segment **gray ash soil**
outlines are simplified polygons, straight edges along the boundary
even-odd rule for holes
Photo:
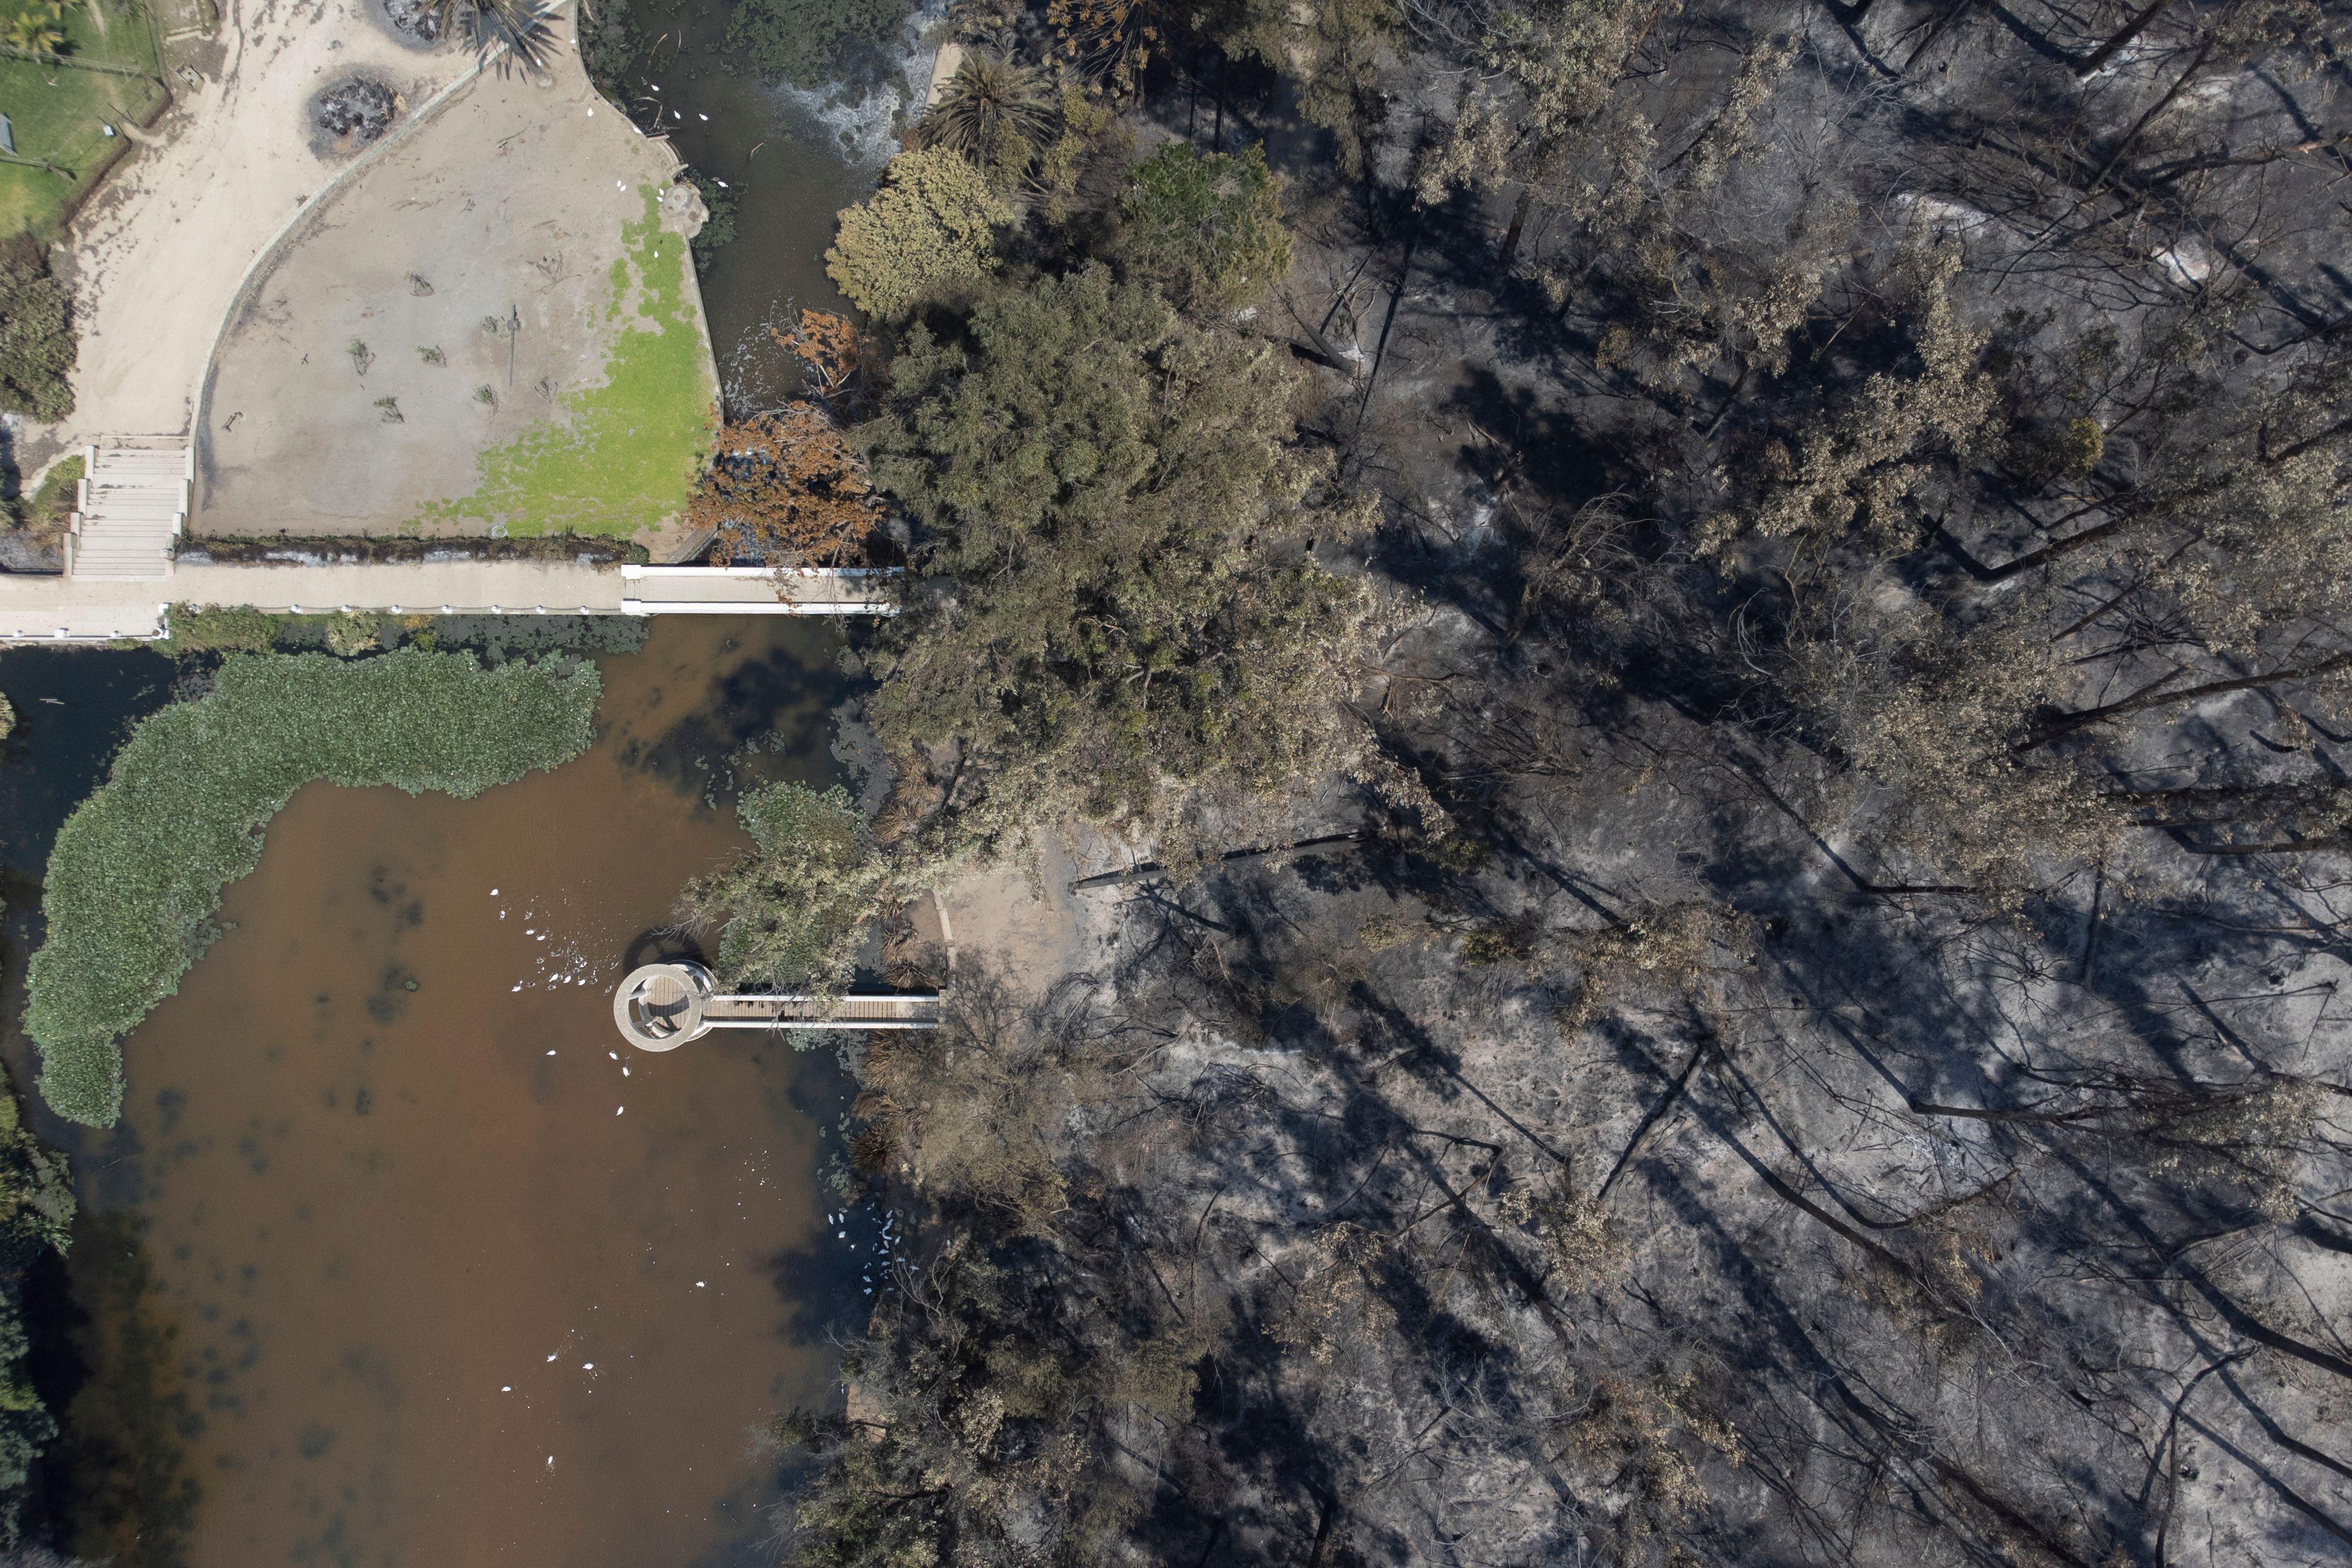
[[[423,0],[383,0],[383,12],[394,29],[405,37],[428,44],[439,42],[443,36],[443,24],[437,10]]]
[[[373,79],[356,78],[325,88],[312,99],[308,113],[313,130],[338,149],[350,149],[373,142],[388,130],[405,107],[404,99],[388,84]]]

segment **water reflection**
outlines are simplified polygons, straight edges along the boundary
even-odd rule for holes
[[[130,1564],[181,1564],[199,1506],[200,1489],[188,1464],[188,1446],[201,1436],[205,1424],[182,1385],[180,1325],[156,1280],[140,1217],[134,1213],[102,1215],[84,1212],[75,1226],[70,1276],[62,1259],[45,1263],[31,1281],[28,1316],[42,1328],[30,1364],[36,1386],[63,1428],[41,1467],[47,1488],[37,1505],[53,1519],[58,1536],[74,1542],[79,1555]]]
[[[901,126],[928,85],[944,5],[934,3],[918,13],[867,89],[804,90],[766,84],[754,74],[731,69],[724,45],[728,6],[639,0],[638,23],[653,42],[631,74],[625,89],[630,112],[642,126],[656,124],[690,168],[724,184],[736,204],[735,239],[718,248],[698,275],[730,415],[737,416],[777,406],[800,390],[799,371],[774,341],[773,331],[793,325],[799,309],[846,310],[823,266],[838,210],[867,197],[881,163],[898,151]]]

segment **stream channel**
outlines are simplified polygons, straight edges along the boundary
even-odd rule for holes
[[[924,40],[939,25],[940,0],[917,12],[889,56],[862,60],[858,74],[871,84],[859,93],[772,85],[748,72],[730,69],[724,45],[728,11],[718,0],[635,0],[634,16],[645,46],[625,82],[606,85],[639,126],[668,138],[679,156],[699,177],[720,182],[735,204],[735,238],[712,251],[698,278],[730,415],[738,416],[774,407],[800,390],[799,371],[774,339],[772,331],[794,324],[799,308],[847,311],[823,263],[837,210],[866,199],[884,162],[899,150],[898,127],[927,89],[937,48]]]
[[[227,890],[222,937],[127,1043],[124,1121],[97,1135],[31,1109],[37,1131],[70,1155],[81,1207],[69,1256],[35,1287],[36,1378],[64,1425],[40,1497],[62,1545],[121,1564],[728,1564],[772,1562],[782,1465],[755,1436],[778,1410],[830,1398],[840,1337],[857,1329],[882,1216],[864,1208],[832,1225],[822,1174],[850,1088],[831,1057],[760,1033],[718,1034],[670,1055],[629,1051],[610,1021],[613,986],[634,963],[671,952],[659,936],[684,881],[746,844],[712,792],[730,753],[758,740],[757,775],[832,783],[832,710],[847,696],[839,626],[803,619],[656,620],[641,651],[604,655],[596,743],[578,760],[474,799],[309,785],[271,825],[258,868]],[[17,1084],[32,1077],[17,1019],[35,881],[58,821],[94,783],[130,719],[164,699],[174,671],[152,653],[0,652],[0,682],[26,721],[0,753],[0,805],[7,814],[6,1046]]]

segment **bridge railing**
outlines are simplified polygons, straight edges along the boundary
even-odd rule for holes
[[[705,1005],[702,1016],[711,1026],[729,1027],[879,1028],[926,1028],[938,1026],[942,1015],[943,995],[937,993],[867,993],[826,997],[807,994],[731,994],[712,995]]]

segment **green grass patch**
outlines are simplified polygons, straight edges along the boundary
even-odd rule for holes
[[[44,900],[46,940],[30,963],[26,1028],[41,1051],[40,1093],[59,1114],[95,1127],[114,1123],[122,1094],[119,1040],[167,995],[217,932],[213,917],[224,889],[258,863],[266,826],[301,785],[321,779],[348,787],[391,785],[415,795],[432,788],[463,798],[573,758],[587,746],[601,679],[593,666],[518,660],[488,669],[471,656],[405,650],[353,663],[317,655],[229,657],[208,696],[159,710],[136,728],[104,784],[62,826],[47,865]]]
[[[49,468],[26,508],[26,524],[41,528],[54,527],[62,530],[68,523],[78,499],[79,484],[85,475],[86,458],[79,454],[60,459]]]
[[[172,605],[167,616],[169,636],[162,646],[163,651],[174,656],[218,652],[267,652],[278,643],[284,618],[257,609],[244,607],[196,608],[183,605]]]
[[[469,649],[490,665],[561,654],[577,657],[637,652],[645,645],[650,624],[646,616],[605,615],[397,616],[370,612],[299,616],[244,608],[197,607],[180,603],[168,609],[169,636],[155,647],[172,658],[200,658],[228,653],[331,651],[345,658],[383,648]],[[133,649],[152,646],[135,641],[123,645]]]
[[[717,428],[717,387],[686,289],[688,242],[660,228],[657,194],[647,186],[643,217],[623,226],[624,256],[614,261],[608,313],[625,321],[607,354],[602,384],[564,396],[561,416],[478,458],[478,488],[469,496],[428,506],[411,524],[457,522],[517,536],[563,532],[619,537],[653,528],[684,509],[697,485]]]
[[[36,536],[45,538],[61,537],[68,529],[78,497],[78,486],[84,474],[86,459],[79,455],[61,459],[51,466],[32,495],[20,498],[16,522]]]
[[[29,232],[46,239],[58,232],[64,216],[131,147],[128,138],[104,136],[101,123],[143,125],[168,100],[158,72],[153,29],[142,6],[105,0],[107,26],[101,34],[85,0],[78,0],[57,24],[67,36],[64,63],[0,57],[0,108],[8,114],[18,162],[0,162],[0,235]]]

